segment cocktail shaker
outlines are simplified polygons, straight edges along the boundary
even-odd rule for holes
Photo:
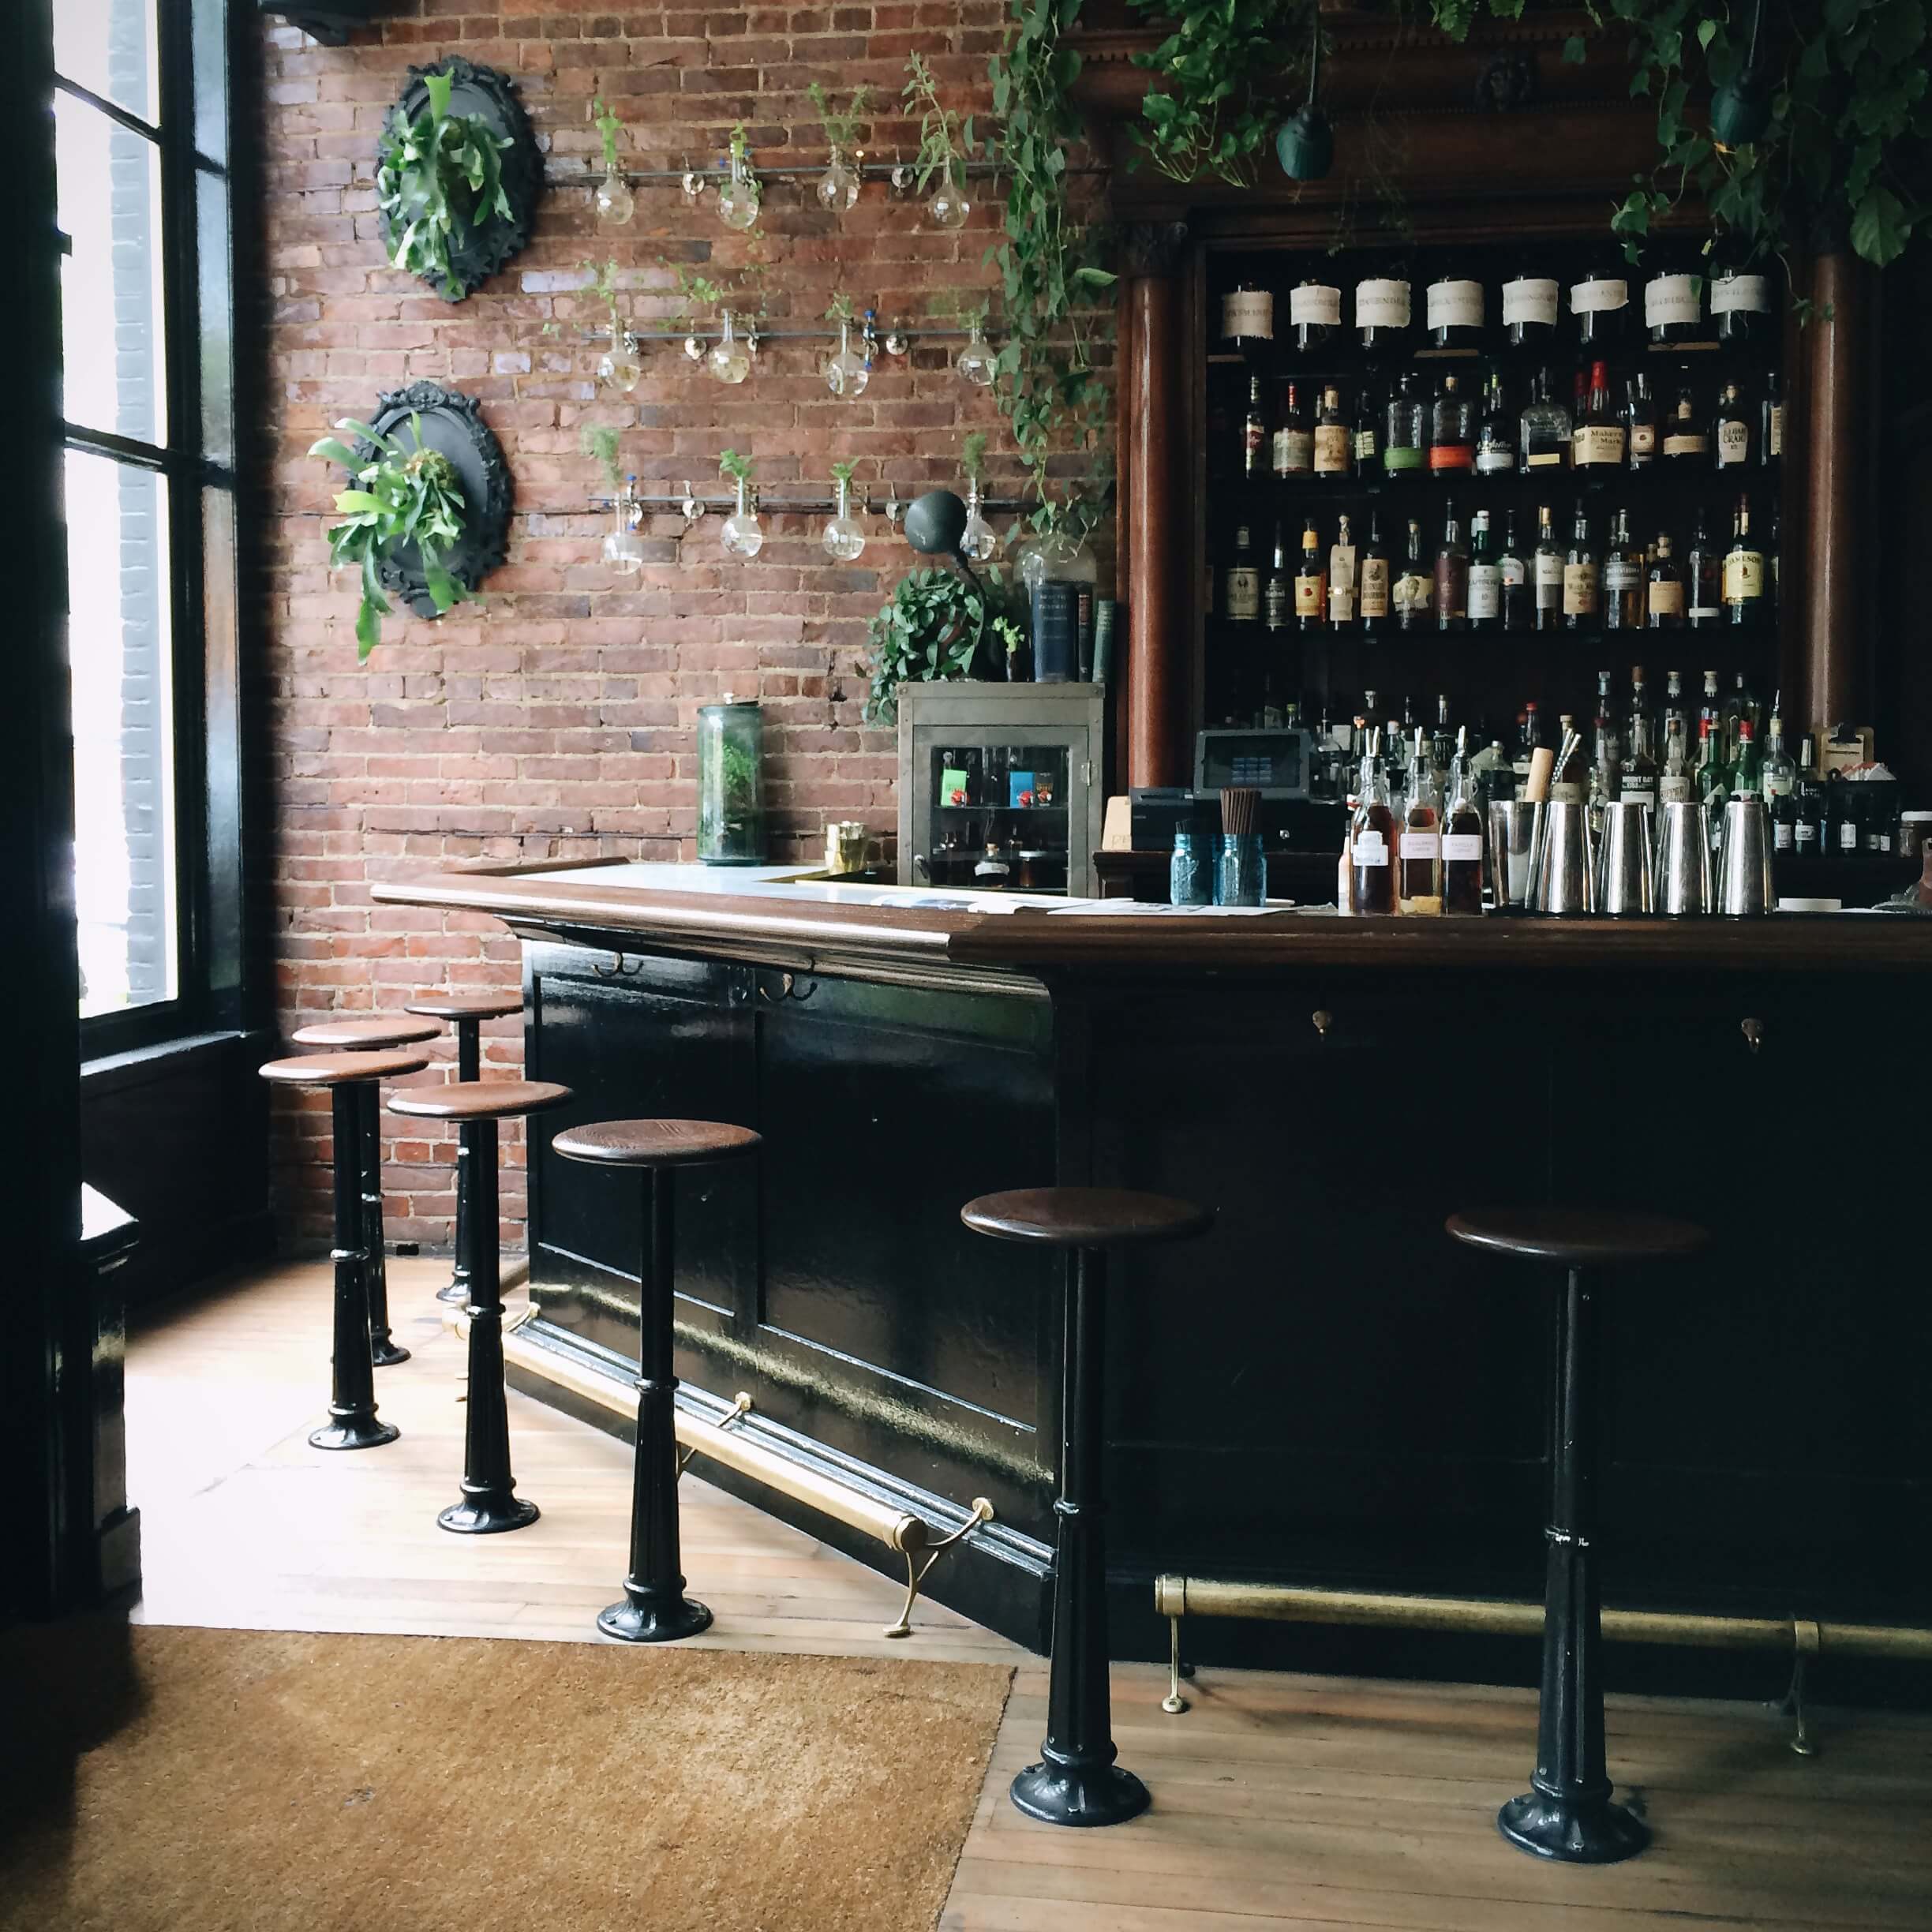
[[[1653,849],[1650,808],[1640,800],[1608,801],[1603,807],[1595,875],[1595,910],[1612,917],[1649,914],[1653,907]]]
[[[1712,906],[1711,860],[1705,805],[1696,800],[1672,800],[1659,806],[1654,862],[1653,906],[1656,911],[1670,917],[1708,914]]]
[[[1587,805],[1580,802],[1559,799],[1545,805],[1534,848],[1529,908],[1534,912],[1559,915],[1587,914],[1594,911],[1593,844],[1589,829]]]
[[[1493,801],[1488,807],[1487,826],[1490,878],[1495,910],[1522,912],[1528,904],[1536,835],[1545,806],[1541,801]]]
[[[1725,804],[1718,865],[1717,911],[1729,917],[1769,913],[1774,904],[1771,830],[1768,810],[1762,799],[1754,793],[1730,799]]]

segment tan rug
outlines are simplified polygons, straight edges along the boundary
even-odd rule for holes
[[[94,1625],[0,1634],[0,1780],[13,1787],[0,1823],[0,1925],[10,1932],[925,1932],[936,1923],[971,1818],[1011,1680],[1005,1666],[467,1639],[275,1634]]]

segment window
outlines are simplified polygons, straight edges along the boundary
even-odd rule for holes
[[[61,0],[53,10],[58,218],[65,249],[62,279],[65,470],[76,792],[75,890],[87,1050],[102,1053],[219,1023],[221,995],[234,981],[239,868],[232,762],[210,758],[210,692],[233,693],[234,635],[232,315],[227,167],[227,0]]]

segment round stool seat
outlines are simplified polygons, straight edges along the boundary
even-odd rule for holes
[[[555,1151],[566,1158],[582,1162],[643,1168],[718,1161],[751,1154],[761,1144],[761,1136],[753,1130],[725,1123],[680,1119],[634,1119],[588,1123],[558,1134],[551,1143]]]
[[[519,1014],[524,1010],[521,995],[486,993],[430,992],[405,1003],[405,1012],[449,1020],[478,1020]]]
[[[1199,1235],[1211,1224],[1212,1214],[1188,1201],[1151,1193],[1104,1188],[1050,1187],[1005,1192],[979,1196],[961,1208],[961,1221],[972,1230],[998,1238],[1060,1246],[1097,1249],[1177,1241]]]
[[[388,1102],[390,1110],[400,1114],[456,1121],[503,1119],[531,1114],[556,1105],[571,1098],[570,1088],[552,1082],[520,1081],[455,1082],[410,1090],[392,1095]]]
[[[397,1017],[378,1017],[317,1022],[302,1027],[289,1035],[293,1044],[309,1047],[376,1050],[404,1046],[440,1038],[440,1028]]]
[[[1709,1240],[1706,1230],[1694,1224],[1640,1211],[1544,1206],[1531,1206],[1455,1214],[1447,1221],[1447,1230],[1453,1237],[1473,1247],[1575,1267],[1683,1257],[1702,1249]]]
[[[269,1061],[257,1069],[260,1077],[286,1084],[323,1087],[387,1080],[421,1071],[430,1063],[425,1057],[406,1052],[365,1050],[309,1054]]]

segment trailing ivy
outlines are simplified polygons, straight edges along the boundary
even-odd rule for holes
[[[1311,12],[1312,0],[1132,0],[1136,12],[1170,28],[1152,53],[1135,56],[1135,62],[1157,77],[1142,103],[1143,126],[1134,131],[1140,148],[1158,171],[1183,182],[1208,173],[1238,187],[1252,185],[1256,159],[1267,148],[1284,114],[1279,103],[1260,92],[1279,89],[1299,63],[1282,50],[1305,44],[1306,33],[1294,30]]]

